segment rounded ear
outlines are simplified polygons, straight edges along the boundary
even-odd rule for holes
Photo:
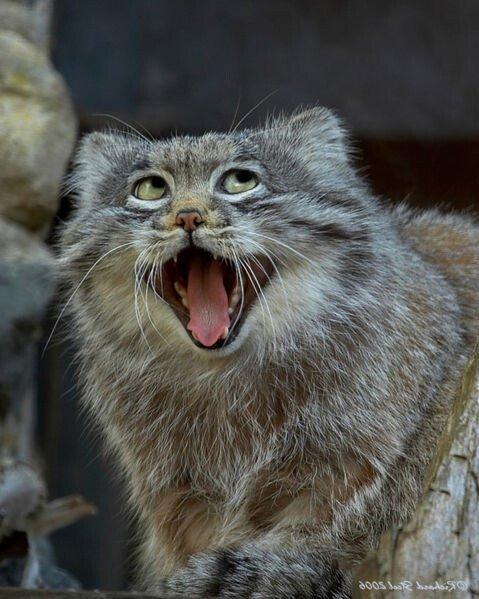
[[[329,109],[322,107],[313,107],[300,112],[294,115],[289,118],[289,125],[298,141],[302,143],[302,147],[307,154],[311,154],[311,157],[324,157],[326,155],[347,161],[351,151],[349,145],[348,135],[339,118]]]
[[[333,112],[326,108],[320,107],[314,107],[297,112],[291,116],[280,116],[269,121],[265,127],[256,131],[259,138],[258,148],[264,147],[265,155],[275,157],[279,160],[278,167],[290,159],[295,167],[303,169],[305,174],[311,175],[324,189],[344,189],[348,187],[363,185],[362,181],[355,169],[347,133],[340,120]]]
[[[68,190],[76,192],[81,201],[89,201],[98,196],[100,183],[110,177],[112,188],[116,181],[131,169],[137,159],[137,156],[147,151],[146,143],[139,139],[121,132],[109,131],[107,132],[96,132],[85,134],[80,141],[73,159],[73,170],[67,182]]]
[[[74,163],[75,167],[85,168],[97,168],[99,160],[101,162],[105,160],[110,161],[118,151],[118,147],[126,142],[125,136],[120,133],[110,132],[98,132],[84,134],[78,144],[74,159]]]

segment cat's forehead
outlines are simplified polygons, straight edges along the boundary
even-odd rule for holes
[[[245,153],[245,146],[232,136],[225,134],[206,134],[198,137],[187,136],[183,137],[174,137],[167,140],[157,142],[150,153],[149,158],[152,167],[158,167],[165,168],[177,174],[209,171],[219,165],[230,161]]]

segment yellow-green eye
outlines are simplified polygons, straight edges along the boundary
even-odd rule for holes
[[[225,175],[223,181],[223,187],[226,192],[230,194],[235,194],[245,192],[255,188],[258,184],[258,178],[254,172],[247,170],[232,170]]]
[[[143,179],[137,183],[134,189],[134,196],[139,199],[144,200],[156,200],[161,198],[164,194],[166,190],[166,182],[162,177],[154,176]]]

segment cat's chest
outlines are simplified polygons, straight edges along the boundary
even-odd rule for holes
[[[260,469],[276,460],[281,451],[282,443],[281,428],[251,411],[229,409],[224,406],[213,405],[193,405],[185,406],[180,410],[170,409],[167,413],[163,412],[161,425],[157,430],[156,443],[157,459],[163,466],[164,473],[171,477],[186,478],[191,481],[195,487],[231,493],[233,488],[251,472]]]

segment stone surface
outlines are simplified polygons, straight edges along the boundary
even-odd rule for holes
[[[30,9],[22,2],[18,0],[3,0],[0,3],[0,28],[5,31],[12,31],[17,33],[25,39],[34,43],[36,37],[34,28],[32,26],[32,14]]]
[[[45,535],[94,511],[92,506],[76,495],[47,503],[45,485],[34,446],[36,425],[37,354],[42,322],[56,287],[56,266],[53,256],[43,241],[32,232],[46,232],[57,209],[59,188],[76,135],[76,123],[68,93],[61,78],[53,68],[47,57],[52,6],[51,0],[0,0],[0,586],[21,586],[27,588],[79,588],[77,581],[55,566],[52,552]]]
[[[47,306],[53,295],[56,285],[56,274],[54,258],[43,242],[30,234],[18,225],[0,218],[0,400],[2,411],[7,411],[11,406],[16,412],[20,407],[20,403],[27,393],[34,376],[34,348],[33,343],[39,339],[41,332],[41,323]]]
[[[16,221],[33,230],[43,231],[49,224],[58,207],[58,193],[63,175],[76,137],[76,124],[71,103],[62,79],[53,69],[45,54],[31,42],[12,30],[2,30],[0,24],[0,161],[2,165],[0,172],[0,215]]]
[[[38,575],[40,579],[39,588],[77,590],[81,588],[79,582],[63,569],[59,568],[55,565],[55,558],[50,543],[45,539],[41,539],[40,544],[41,557],[39,561]],[[23,579],[25,570],[27,566],[27,557],[13,557],[0,561],[0,587],[20,587]],[[0,593],[3,597],[5,591],[1,589]]]
[[[42,479],[34,468],[26,463],[4,457],[0,462],[0,513],[2,517],[0,524],[0,540],[17,530],[22,530],[26,520],[40,508],[45,501],[46,491],[45,485]]]
[[[42,241],[31,235],[20,226],[5,219],[0,218],[0,333],[3,345],[6,338],[14,333],[19,334],[22,339],[25,333],[31,339],[37,338],[32,334],[40,324],[48,304],[52,297],[56,283],[56,270],[55,259],[50,251]]]

